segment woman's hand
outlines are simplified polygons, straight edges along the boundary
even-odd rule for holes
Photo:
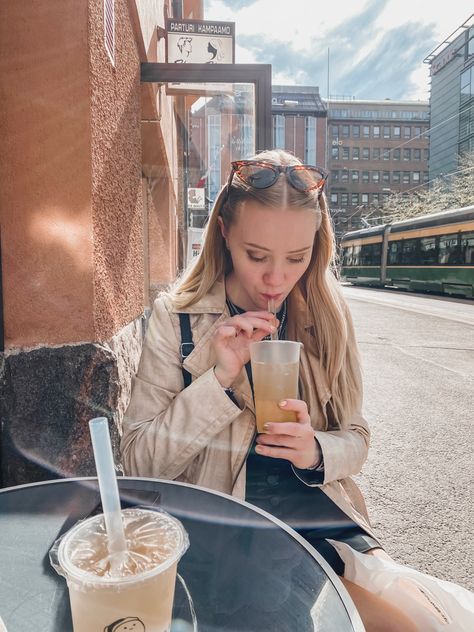
[[[215,374],[222,387],[230,387],[250,358],[249,345],[253,342],[259,341],[269,334],[275,331],[275,319],[273,313],[263,312],[247,312],[232,317],[218,327],[212,339],[212,343],[216,358]]]
[[[288,460],[296,467],[300,469],[305,469],[314,467],[320,463],[322,456],[321,450],[314,436],[306,403],[301,400],[290,399],[282,401],[279,405],[282,409],[296,412],[297,422],[273,422],[269,421],[264,425],[266,433],[258,435],[257,440],[256,453],[273,458],[280,458]]]

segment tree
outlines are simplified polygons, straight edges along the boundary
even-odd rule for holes
[[[418,216],[436,213],[453,208],[460,208],[474,204],[474,152],[460,156],[458,169],[453,173],[440,176],[433,180],[428,188],[413,188],[408,195],[401,193],[390,196],[381,209],[380,215],[377,219],[377,223],[383,223],[405,219]]]

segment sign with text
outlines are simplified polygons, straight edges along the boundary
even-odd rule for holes
[[[203,242],[203,238],[204,228],[193,228],[189,227],[187,230],[187,258],[186,262],[188,266],[198,257],[201,251]]]
[[[205,188],[188,188],[188,208],[194,210],[205,210]]]
[[[196,20],[178,20],[170,18],[166,22],[167,43],[166,50],[166,63],[202,63],[215,64],[222,63],[233,64],[235,49],[235,23],[227,22],[219,22]]]

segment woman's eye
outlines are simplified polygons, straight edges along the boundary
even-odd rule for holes
[[[302,263],[304,261],[304,257],[299,257],[301,258],[293,259],[289,259],[289,262],[297,264],[298,263]]]
[[[250,260],[257,262],[264,262],[266,259],[266,257],[258,257],[253,254],[249,252],[247,252],[247,254]]]

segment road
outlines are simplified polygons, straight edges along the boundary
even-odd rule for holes
[[[357,480],[366,498],[371,519],[388,553],[397,560],[438,577],[453,581],[474,591],[474,302],[390,291],[346,286],[342,289],[352,311],[364,372],[364,411],[373,433],[369,458]]]

